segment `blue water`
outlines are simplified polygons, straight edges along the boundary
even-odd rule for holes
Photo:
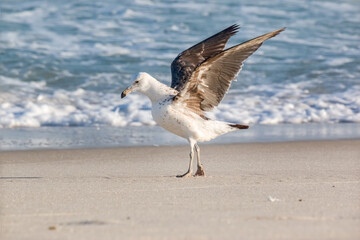
[[[78,126],[94,127],[105,126],[117,127],[154,125],[150,112],[151,104],[146,98],[135,94],[121,100],[119,96],[136,72],[145,71],[164,83],[170,83],[170,62],[183,50],[211,35],[235,23],[241,26],[239,33],[230,40],[227,47],[282,27],[287,27],[286,31],[268,41],[252,56],[247,60],[237,80],[220,106],[208,116],[221,120],[251,124],[316,123],[360,123],[360,2],[351,0],[257,1],[214,1],[199,3],[195,1],[173,1],[166,3],[150,0],[122,1],[11,1],[1,0],[0,8],[0,128]]]

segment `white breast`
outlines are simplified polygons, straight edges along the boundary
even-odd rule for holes
[[[190,119],[187,119],[186,115],[184,115],[183,108],[174,107],[172,103],[172,98],[168,99],[165,99],[152,104],[152,114],[153,118],[157,124],[169,131],[179,136],[184,138],[188,138],[189,134],[188,129],[191,126],[188,126]]]
[[[231,131],[235,130],[235,128],[230,128],[228,124],[222,122],[210,120],[206,120],[202,118],[198,115],[192,112],[184,106],[178,105],[182,103],[173,103],[172,98],[169,98],[153,103],[152,110],[152,116],[156,123],[165,129],[179,136],[187,139],[191,138],[199,142],[208,141],[218,136]]]

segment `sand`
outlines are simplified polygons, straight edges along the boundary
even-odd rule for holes
[[[16,239],[171,239],[360,239],[360,140],[344,140],[342,141],[319,141],[276,143],[261,143],[201,146],[202,159],[207,176],[179,179],[174,176],[185,171],[188,164],[188,146],[163,147],[139,147],[104,149],[18,151],[10,152],[0,152],[0,236],[1,240]]]

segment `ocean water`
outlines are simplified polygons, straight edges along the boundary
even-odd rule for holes
[[[170,62],[183,50],[236,22],[241,26],[239,33],[230,39],[228,47],[282,27],[287,27],[286,31],[268,41],[252,56],[245,63],[243,69],[226,97],[216,110],[209,113],[209,117],[231,122],[239,122],[252,125],[265,124],[293,124],[316,123],[321,124],[360,123],[360,2],[352,0],[336,0],[238,1],[234,0],[201,2],[193,1],[171,1],[167,2],[151,0],[119,1],[42,1],[2,0],[0,5],[0,133],[5,140],[3,129],[69,127],[115,128],[121,132],[130,126],[133,132],[143,131],[142,127],[155,124],[151,116],[151,104],[146,97],[132,94],[123,99],[120,98],[121,91],[130,84],[133,75],[141,71],[147,72],[162,82],[170,84]]]

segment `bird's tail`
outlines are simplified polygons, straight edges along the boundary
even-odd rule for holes
[[[250,127],[246,125],[236,124],[229,124],[229,126],[234,128],[241,129],[247,129]]]

